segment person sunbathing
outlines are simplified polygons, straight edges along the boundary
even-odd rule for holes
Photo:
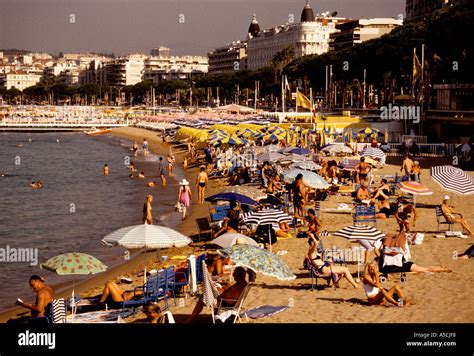
[[[98,302],[100,304],[104,304],[104,303],[121,306],[121,302],[130,300],[137,295],[141,295],[142,292],[138,289],[136,294],[135,291],[122,291],[115,281],[111,281],[106,282],[106,283],[101,296]]]
[[[218,231],[214,233],[212,237],[215,238],[226,232],[237,233],[239,228],[239,212],[236,210],[228,210],[227,215],[223,220],[222,226]]]
[[[380,197],[382,198],[378,201],[377,206],[378,211],[376,215],[377,220],[378,219],[384,219],[389,218],[392,214],[393,216],[393,212],[390,205],[389,200],[383,197]]]
[[[347,267],[336,266],[331,262],[324,262],[321,256],[317,250],[319,243],[319,237],[309,232],[309,240],[308,238],[309,249],[307,255],[313,266],[321,275],[329,277],[334,273],[337,277],[338,282],[340,278],[345,277],[355,289],[359,288],[358,284],[354,280],[350,272]]]
[[[460,259],[469,259],[474,257],[474,245],[471,245],[463,254],[459,254],[458,257]]]
[[[318,235],[322,225],[321,221],[318,218],[314,209],[308,209],[308,214],[306,218],[306,219],[308,223],[308,231],[316,235]]]
[[[31,310],[31,317],[41,317],[45,316],[45,311],[46,307],[54,298],[54,293],[51,287],[48,286],[44,283],[45,279],[37,275],[32,275],[29,280],[29,284],[30,286],[36,294],[36,299],[35,304],[24,303],[21,299],[17,299],[16,305],[22,306],[24,308]]]
[[[387,181],[386,179],[382,179],[380,187],[378,187],[372,199],[374,201],[377,199],[389,199],[390,193],[390,188],[387,183]]]
[[[462,214],[455,211],[454,208],[449,205],[449,201],[450,197],[446,195],[443,200],[443,202],[441,205],[441,209],[444,216],[447,221],[451,223],[459,223],[467,233],[468,235],[472,235],[472,231],[466,220],[463,218]],[[457,215],[458,217],[455,216]]]
[[[217,305],[221,305],[223,307],[227,307],[229,308],[234,307],[238,299],[248,284],[246,280],[247,271],[242,267],[237,267],[234,271],[233,276],[235,283],[227,286],[219,290],[219,286],[218,288],[219,295],[217,298]],[[188,320],[190,323],[194,322],[197,317],[202,311],[205,305],[203,296],[201,296],[196,305],[191,315]]]
[[[363,204],[368,205],[370,205],[372,201],[372,199],[368,190],[368,186],[366,183],[362,183],[356,193],[356,201]]]
[[[283,238],[291,238],[295,237],[291,234],[290,230],[291,230],[287,222],[281,222],[279,223],[274,223],[273,222],[272,227],[275,232],[277,239],[278,237]]]
[[[397,284],[388,290],[382,287],[379,278],[380,274],[377,262],[373,261],[368,263],[364,274],[363,281],[364,290],[366,294],[368,301],[369,305],[385,305],[387,301],[397,306],[406,306],[413,303],[407,299],[399,286]],[[396,297],[400,300],[395,300],[394,297]]]

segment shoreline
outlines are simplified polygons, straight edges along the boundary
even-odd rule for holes
[[[144,260],[150,259],[150,251],[147,255],[140,251],[137,255],[132,257],[127,261],[123,263],[95,276],[92,276],[74,285],[75,295],[88,296],[101,293],[105,283],[110,280],[116,280],[125,275],[130,276],[135,276],[133,284],[123,286],[127,289],[132,289],[135,284],[135,282],[139,284],[143,277],[136,277],[139,270],[143,269]],[[150,152],[156,155],[167,155],[172,147],[170,143],[163,143],[155,131],[131,127],[113,129],[110,134],[116,137],[124,138],[132,141],[142,142],[143,138],[147,138]],[[198,231],[195,219],[206,215],[209,211],[207,202],[205,210],[197,209],[198,205],[195,202],[197,198],[197,191],[194,183],[197,177],[198,172],[198,167],[194,166],[188,167],[187,171],[184,175],[190,183],[190,187],[193,195],[191,202],[191,209],[189,209],[186,219],[178,223],[176,230],[187,236],[197,233]],[[13,308],[0,311],[0,323],[6,323],[10,318],[15,318],[24,314],[29,314],[28,310],[23,308],[14,306]],[[186,247],[161,250],[160,254],[170,257],[176,255],[188,255],[196,252],[197,248],[192,246],[186,246]],[[70,298],[73,289],[70,285],[56,290],[56,297],[60,297]],[[188,152],[178,151],[172,151],[176,159],[175,167],[182,164],[184,156]],[[147,261],[147,269],[161,267],[160,263]],[[214,181],[210,180],[208,192],[213,190]],[[161,184],[158,187],[158,192],[162,189]],[[154,216],[154,218],[159,218],[159,216]]]

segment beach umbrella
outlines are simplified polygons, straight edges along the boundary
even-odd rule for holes
[[[125,227],[117,230],[107,235],[102,239],[102,243],[106,246],[122,246],[131,249],[135,249],[144,248],[146,254],[146,249],[152,249],[178,247],[183,247],[190,244],[193,241],[188,237],[172,229],[162,226],[144,224]],[[144,282],[146,284],[146,265],[145,263]]]
[[[318,170],[322,168],[321,166],[317,164],[312,161],[305,161],[301,162],[295,162],[290,165],[289,168],[297,168],[305,170],[314,171]]]
[[[285,157],[285,156],[279,153],[275,152],[267,152],[257,156],[257,161],[262,162],[269,161],[269,162],[273,161],[277,161]]]
[[[286,148],[282,148],[277,151],[280,153],[291,153],[291,151],[297,149],[297,147],[284,147]]]
[[[341,164],[338,165],[338,168],[339,167],[346,170],[354,170],[354,167],[361,162],[359,161],[361,160],[353,159],[344,159]]]
[[[296,277],[290,269],[280,258],[280,257],[264,249],[251,245],[234,245],[234,246],[218,251],[223,256],[228,257],[238,266],[248,268],[257,273],[261,273],[267,276],[271,276],[283,281],[294,280]]]
[[[311,151],[307,149],[303,148],[294,148],[288,152],[299,155],[306,155],[311,153]]]
[[[448,165],[442,166],[435,166],[430,169],[431,178],[436,182],[444,189],[451,192],[462,195],[469,195],[474,194],[474,180],[472,176],[468,173],[459,168]]]
[[[358,132],[362,134],[369,135],[376,133],[379,133],[379,130],[374,128],[367,127],[367,128],[359,130]]]
[[[102,272],[106,270],[107,266],[93,256],[82,253],[71,252],[55,256],[49,259],[44,263],[40,265],[41,268],[50,271],[59,275],[74,275],[72,274],[81,275],[94,274]]]
[[[335,154],[342,153],[348,153],[352,154],[353,152],[351,148],[347,146],[343,145],[338,145],[334,144],[324,147],[321,151],[329,153],[333,155]]]
[[[277,145],[272,144],[270,145],[269,145],[263,148],[267,152],[276,152],[281,148]]]
[[[227,143],[233,145],[247,144],[249,142],[246,140],[241,138],[235,137],[228,137],[221,140],[222,143]]]
[[[72,252],[55,256],[49,259],[39,267],[59,275],[82,275],[95,274],[103,272],[107,269],[107,266],[93,256],[82,253]],[[75,291],[74,293],[75,276],[73,279],[72,301],[73,315],[75,312]]]
[[[325,189],[329,188],[329,184],[320,176],[314,172],[293,168],[282,173],[282,179],[288,183],[293,182],[297,175],[301,173],[303,177],[304,184],[312,188],[317,189]]]
[[[230,186],[225,188],[222,192],[238,193],[239,194],[244,195],[254,200],[258,200],[263,199],[267,197],[267,194],[263,192],[257,188],[253,186],[241,185],[237,186]]]
[[[270,235],[271,224],[278,224],[282,222],[286,222],[289,223],[293,221],[293,218],[289,215],[281,210],[275,209],[262,209],[262,210],[255,212],[244,213],[243,219],[245,223],[260,225],[269,225],[269,233]],[[270,248],[270,252],[272,249],[271,236],[269,236]]]
[[[241,244],[241,241],[244,240],[246,244],[257,246],[259,245],[256,241],[249,237],[238,233],[226,233],[211,241],[211,243],[218,245],[224,248],[228,248],[236,244],[239,239],[239,244]]]
[[[263,139],[267,141],[270,140],[270,141],[281,140],[286,139],[282,136],[280,136],[276,134],[269,134],[264,136],[263,135]]]
[[[432,195],[433,193],[434,192],[424,185],[423,184],[411,181],[404,181],[406,182],[401,182],[397,184],[398,186],[402,192],[414,195]]]
[[[216,302],[219,295],[219,293],[209,274],[205,261],[202,261],[202,266],[198,266],[198,268],[202,268],[203,282],[203,300],[204,304],[208,307],[215,307]]]
[[[385,234],[373,227],[365,225],[352,225],[354,226],[349,226],[337,231],[332,235],[346,238],[350,240],[370,240],[374,241],[379,239],[385,237]]]
[[[311,158],[302,155],[291,153],[293,154],[288,154],[280,158],[279,161],[289,161],[296,162],[311,161]]]
[[[372,147],[368,147],[362,151],[361,156],[368,157],[376,158],[380,158],[381,159],[385,157],[385,154],[381,149]]]
[[[218,200],[229,201],[235,201],[245,205],[258,205],[258,202],[254,200],[247,196],[237,193],[227,192],[223,192],[225,193],[219,193],[205,198],[205,201],[209,201],[209,202]]]

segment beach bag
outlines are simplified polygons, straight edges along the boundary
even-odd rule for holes
[[[177,202],[175,206],[175,210],[176,212],[180,212],[181,214],[182,210],[182,204],[179,202]]]
[[[424,238],[424,234],[420,233],[416,233],[413,238],[413,244],[417,245],[421,245],[423,242]]]

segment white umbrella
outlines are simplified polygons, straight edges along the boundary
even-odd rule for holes
[[[444,166],[438,166],[432,167],[430,171],[431,175],[431,178],[444,188],[446,190],[458,194],[463,195],[467,195],[474,194],[474,180],[472,176],[466,172],[461,169],[452,166],[446,165]]]
[[[290,165],[289,168],[297,168],[305,170],[314,171],[318,170],[322,168],[321,166],[311,161],[305,161],[303,162],[295,162]]]
[[[238,233],[226,233],[211,241],[211,243],[218,245],[224,248],[227,248],[232,246],[236,244],[238,239],[240,239],[245,240],[246,244],[257,246],[259,245],[256,241],[249,237]]]
[[[275,152],[266,152],[268,153],[264,153],[257,156],[257,161],[261,162],[268,161],[277,161],[285,157],[285,156],[279,153]]]
[[[312,188],[317,189],[325,189],[329,188],[329,184],[320,176],[314,172],[293,168],[283,172],[282,175],[283,180],[289,183],[295,179],[298,174],[303,174],[303,180],[304,184]]]
[[[189,244],[193,241],[188,237],[172,229],[162,226],[144,224],[140,225],[135,225],[119,229],[107,235],[102,239],[102,243],[108,246],[121,246],[132,249],[145,248],[145,252],[148,247],[152,249],[159,248],[182,247]],[[146,262],[145,267],[144,279],[146,284]]]
[[[352,154],[353,152],[353,151],[350,147],[343,145],[331,145],[322,149],[321,151],[326,152],[331,154],[346,153]]]

